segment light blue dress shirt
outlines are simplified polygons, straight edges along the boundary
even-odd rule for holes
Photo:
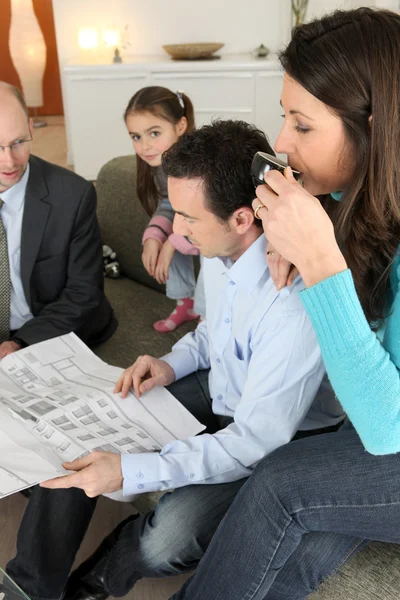
[[[299,277],[292,286],[277,292],[270,276],[265,256],[267,241],[262,234],[235,263],[228,259],[204,259],[203,265],[206,302],[206,321],[201,322],[195,331],[184,336],[163,359],[173,368],[178,379],[198,370],[210,368],[209,384],[214,413],[233,417],[233,423],[214,434],[204,434],[169,443],[158,453],[131,454],[122,456],[123,488],[124,495],[150,491],[170,489],[192,484],[210,484],[234,481],[249,475],[260,460],[276,448],[290,441],[298,429],[313,429],[337,424],[344,416],[343,411],[336,399],[325,377],[325,370],[314,330],[297,293],[305,287]]]
[[[10,318],[10,331],[17,330],[25,323],[33,318],[26,300],[22,284],[20,264],[21,254],[21,236],[26,190],[30,170],[29,163],[23,176],[19,182],[0,194],[4,204],[1,210],[1,216],[7,235],[8,250],[10,271],[11,289]]]

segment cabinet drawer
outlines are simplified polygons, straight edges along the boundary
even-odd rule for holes
[[[168,73],[152,73],[152,84],[166,87],[174,91],[179,90],[184,91],[191,99],[194,105],[195,109],[220,110],[220,109],[238,107],[253,107],[254,101],[254,74],[246,72],[215,72],[178,73],[174,72]]]

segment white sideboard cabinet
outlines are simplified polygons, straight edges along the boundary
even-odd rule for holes
[[[95,180],[102,165],[112,158],[134,152],[123,121],[123,114],[130,97],[145,85],[161,85],[171,89],[184,91],[193,101],[197,126],[209,123],[212,118],[224,118],[240,119],[256,125],[266,133],[273,145],[278,134],[282,121],[280,117],[282,110],[279,103],[282,83],[282,73],[276,61],[250,58],[246,56],[226,56],[211,61],[173,61],[168,59],[140,58],[120,64],[100,65],[72,64],[64,67],[65,112],[68,152],[68,159],[77,173],[91,180]]]

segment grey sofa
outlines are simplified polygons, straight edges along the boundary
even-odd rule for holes
[[[136,164],[133,156],[125,156],[111,160],[101,169],[96,184],[98,199],[98,215],[103,243],[109,245],[116,253],[124,276],[118,279],[105,278],[105,291],[114,309],[119,324],[117,330],[110,340],[95,349],[96,353],[105,361],[121,367],[126,367],[132,364],[139,355],[146,354],[160,356],[170,351],[172,344],[196,326],[197,321],[185,324],[173,332],[166,334],[157,333],[152,326],[153,322],[168,315],[174,307],[174,303],[166,297],[164,288],[148,275],[143,266],[141,259],[142,247],[141,240],[143,232],[149,220],[137,197],[135,187]]]
[[[124,367],[128,366],[141,354],[160,356],[170,350],[172,344],[195,326],[194,322],[185,325],[174,332],[162,335],[153,330],[152,323],[170,310],[173,305],[165,296],[163,289],[148,276],[141,265],[141,235],[148,220],[137,198],[135,191],[135,161],[133,156],[125,156],[114,159],[105,165],[100,172],[97,180],[98,204],[98,215],[104,243],[108,244],[116,251],[125,277],[116,280],[106,279],[106,292],[112,304],[119,322],[119,327],[113,337],[95,350],[102,359],[112,364]],[[316,600],[400,600],[400,546],[380,543],[374,543],[363,549],[325,582],[308,598]],[[141,512],[147,511],[159,496],[154,494],[141,496],[134,506]]]

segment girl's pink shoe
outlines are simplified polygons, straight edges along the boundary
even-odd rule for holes
[[[194,320],[201,316],[193,312],[194,301],[193,298],[185,298],[177,301],[176,307],[172,313],[166,319],[160,320],[154,323],[153,326],[156,331],[163,333],[167,333],[172,331],[185,322]]]

